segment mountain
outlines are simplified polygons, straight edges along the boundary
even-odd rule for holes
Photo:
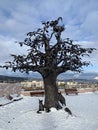
[[[72,79],[74,80],[70,79],[66,79],[65,81],[67,82],[74,81],[80,83],[80,82],[83,83],[98,83],[98,80],[92,79]]]
[[[87,72],[83,73],[71,73],[65,72],[67,73],[63,73],[57,77],[64,80],[71,79],[78,79],[91,80],[95,80],[96,79],[97,81],[98,77],[98,73],[97,72],[95,73],[92,72],[86,73]]]
[[[57,78],[58,80],[71,81],[73,80],[79,82],[94,82],[98,83],[98,73],[97,72],[95,73],[91,72],[93,73],[71,73],[68,72],[60,74]],[[3,81],[12,81],[10,82],[19,81],[30,80],[37,79],[41,79],[42,81],[42,78],[40,74],[38,73],[31,73],[33,74],[30,73],[29,75],[25,75],[25,74],[20,77],[20,74],[19,76],[15,76],[11,75],[12,76],[4,75],[0,75],[0,79],[1,83]]]
[[[0,82],[20,82],[26,80],[28,79],[23,77],[18,77],[8,76],[0,75]]]

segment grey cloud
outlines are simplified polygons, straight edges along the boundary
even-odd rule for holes
[[[97,13],[98,15],[98,11],[94,11],[90,13],[89,13],[86,18],[84,22],[81,27],[81,30],[85,32],[86,33],[84,34],[89,36],[89,40],[90,39],[94,41],[98,41],[98,26],[97,25],[98,17]],[[94,35],[94,39],[93,37]],[[90,37],[90,36],[91,36],[92,37]]]
[[[6,21],[2,21],[1,29],[8,32],[9,30],[9,34],[8,35],[16,36],[18,37],[25,33],[30,30],[40,25],[42,20],[53,19],[57,18],[57,17],[61,16],[65,19],[64,20],[65,25],[68,25],[69,33],[72,38],[72,36],[78,39],[79,36],[83,38],[82,34],[85,33],[79,30],[83,28],[77,28],[77,26],[79,26],[86,21],[85,19],[87,16],[89,11],[94,10],[96,10],[96,4],[94,4],[95,0],[86,0],[88,1],[82,0],[75,1],[77,0],[63,0],[57,1],[59,0],[54,0],[44,1],[46,0],[38,1],[30,1],[32,0],[27,1],[21,0],[23,1],[16,0],[18,1],[13,1],[10,3],[9,4],[8,1],[4,0],[8,3],[7,4],[5,7],[4,8],[4,3],[2,2],[3,10],[8,10],[10,15]],[[6,6],[8,5],[7,9],[6,7]],[[2,18],[4,16],[3,14]],[[5,13],[6,15],[6,12]]]
[[[2,0],[4,1],[0,1],[0,35],[1,33],[0,40],[0,48],[2,48],[0,52],[0,63],[9,59],[9,54],[12,53],[16,53],[20,52],[21,54],[21,49],[17,46],[16,46],[14,42],[18,40],[23,40],[25,37],[27,32],[31,31],[41,26],[41,21],[51,20],[61,16],[63,17],[63,22],[65,25],[66,29],[64,35],[65,37],[69,37],[75,40],[81,41],[80,44],[86,47],[93,47],[98,48],[98,28],[97,24],[98,18],[97,13],[98,15],[98,1],[96,0],[47,0],[36,0],[27,0],[29,1],[23,0],[13,0],[9,2],[9,0]],[[97,59],[98,55],[98,51],[96,51],[91,55],[92,56],[88,59],[93,61],[94,65],[98,65]],[[24,53],[24,51],[26,49],[22,49]]]
[[[1,47],[0,54],[0,64],[3,64],[7,61],[12,60],[12,56],[11,58],[10,54],[17,54],[15,55],[20,54],[26,54],[27,53],[26,49],[27,51],[27,47],[25,47],[21,48],[18,43],[15,43],[16,40],[11,38],[7,38],[7,36],[5,40],[5,37],[1,36],[0,37],[0,49]]]

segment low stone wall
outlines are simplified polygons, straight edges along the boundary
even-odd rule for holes
[[[21,91],[21,94],[25,96],[44,96],[44,90],[37,90],[33,91]]]
[[[25,96],[30,96],[30,91],[22,91],[21,94]]]
[[[0,83],[0,97],[5,96],[7,96],[11,94],[23,94],[25,96],[31,96],[30,91],[23,91],[22,93],[21,89],[22,91],[22,87],[20,83]],[[96,88],[78,88],[78,93],[91,92],[93,92],[98,91],[98,87],[94,87]],[[64,89],[59,89],[59,91],[62,91],[60,92],[65,93]]]
[[[14,93],[18,94],[21,94],[21,85],[18,83],[0,83],[0,97],[9,95],[10,94],[16,94]]]

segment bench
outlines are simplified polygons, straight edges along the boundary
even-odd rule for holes
[[[78,95],[78,90],[75,88],[67,88],[69,89],[65,89],[65,91],[66,95],[70,94],[74,94]]]
[[[32,91],[30,92],[30,96],[41,96],[39,95],[43,96],[44,94],[44,90],[42,91]]]

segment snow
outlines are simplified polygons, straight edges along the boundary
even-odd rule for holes
[[[21,95],[15,94],[11,94],[9,95],[11,99],[7,98],[6,96],[0,97],[0,106],[6,105],[15,101],[17,101],[23,98]]]
[[[12,102],[11,100],[10,102],[9,98],[8,100],[6,96],[2,97],[0,99],[0,105],[5,104]]]
[[[57,111],[55,108],[51,108],[51,112],[50,113],[42,112],[42,114],[39,114],[35,112],[38,110],[38,100],[40,99],[44,99],[44,97],[28,97],[24,96],[22,100],[17,101],[4,106],[1,106],[0,109],[0,130],[98,130],[98,93],[94,92],[96,93],[89,93],[79,94],[78,96],[74,95],[70,95],[66,96],[64,93],[64,95],[66,99],[67,107],[69,107],[72,112],[74,116],[67,115],[69,114],[63,110],[61,110]]]

